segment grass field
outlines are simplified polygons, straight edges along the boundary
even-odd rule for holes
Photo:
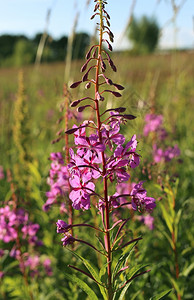
[[[123,299],[138,299],[143,300],[163,298],[150,298],[164,291],[173,289],[164,299],[193,299],[194,269],[194,228],[193,224],[194,208],[194,130],[194,63],[194,52],[175,52],[170,54],[159,54],[135,57],[125,53],[113,53],[112,57],[118,70],[111,76],[113,82],[117,82],[125,87],[121,98],[113,98],[109,93],[103,105],[108,108],[122,106],[126,107],[128,113],[138,117],[122,127],[122,133],[130,139],[133,134],[137,134],[138,150],[141,156],[140,167],[131,174],[131,182],[145,180],[145,185],[150,195],[156,199],[156,208],[153,214],[155,227],[151,230],[140,219],[140,214],[135,214],[128,209],[120,210],[119,214],[124,218],[130,217],[130,223],[127,228],[129,236],[134,238],[143,237],[131,255],[129,264],[133,267],[135,263],[146,265],[151,271],[134,280]],[[50,166],[49,156],[51,152],[62,151],[65,145],[65,138],[58,143],[51,144],[57,137],[56,133],[65,126],[64,121],[57,125],[57,120],[65,114],[60,108],[65,99],[63,92],[65,63],[42,65],[37,69],[32,66],[25,67],[21,70],[15,69],[0,69],[0,166],[2,166],[0,185],[0,207],[2,208],[9,204],[25,208],[31,221],[40,225],[38,236],[44,245],[35,250],[24,242],[21,246],[22,252],[40,256],[40,262],[32,271],[28,265],[25,275],[17,266],[22,263],[9,254],[17,243],[12,240],[8,242],[3,241],[0,234],[0,252],[2,248],[0,272],[1,276],[0,299],[54,299],[90,299],[73,281],[65,273],[76,274],[76,270],[68,270],[67,264],[81,265],[69,251],[61,246],[60,239],[56,232],[56,221],[62,218],[67,220],[67,211],[60,212],[57,204],[47,212],[43,211],[42,207],[46,201],[46,193],[49,189],[47,182]],[[165,140],[158,138],[153,131],[148,137],[144,135],[145,118],[147,114],[163,115],[163,126],[168,134]],[[166,162],[162,161],[158,163],[153,161],[153,147],[155,143],[164,148],[177,146],[180,150],[180,155]],[[89,211],[74,211],[76,223],[100,224],[99,216],[94,207]],[[102,267],[104,262],[92,250],[88,250],[84,244],[76,246],[78,253],[84,257],[89,257],[95,267]],[[80,79],[80,68],[84,61],[74,61],[72,65],[68,85]],[[82,86],[71,91],[71,101],[84,97],[86,91]],[[83,228],[79,233],[79,237],[93,242],[96,247],[98,241],[94,235],[91,239],[91,233]],[[80,120],[92,117],[85,112],[79,114],[72,108],[78,119],[69,121],[69,128]],[[50,259],[52,272],[41,269],[37,274],[36,270],[46,258]],[[81,274],[95,292],[98,299],[102,299],[99,290],[92,281]]]

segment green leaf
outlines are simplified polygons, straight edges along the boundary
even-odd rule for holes
[[[58,290],[56,289],[52,291],[47,295],[43,295],[43,299],[46,300],[52,299],[50,298],[57,295],[56,294],[58,293]]]
[[[28,162],[28,166],[31,173],[34,177],[35,178],[37,183],[40,183],[42,179],[41,175],[35,163],[32,163]]]
[[[187,267],[184,271],[180,273],[180,276],[185,276],[186,278],[189,274],[194,268],[194,261],[192,264]]]
[[[135,243],[130,244],[127,248],[127,253],[126,253],[120,257],[114,269],[113,274],[113,280],[114,282],[114,278],[119,270],[124,266],[128,259],[131,254],[132,249],[134,248],[137,243],[137,241],[133,242]]]
[[[85,266],[96,281],[102,284],[101,279],[97,272],[91,264],[84,258],[80,255],[74,252],[69,249],[68,250],[74,254],[72,255],[74,255],[83,262]],[[102,296],[103,294],[104,299],[108,299],[107,298],[105,291],[105,288],[99,284],[97,285],[99,286]]]
[[[172,233],[173,229],[172,224],[173,224],[173,220],[171,216],[172,215],[169,215],[166,209],[162,203],[160,203],[160,205],[164,219],[168,228],[171,233]]]
[[[133,279],[131,278],[135,275],[136,275],[137,272],[144,268],[148,266],[147,264],[145,265],[137,265],[132,267],[127,274],[127,280]]]
[[[172,217],[174,213],[173,202],[173,198],[174,196],[172,190],[171,190],[166,187],[165,189],[164,187],[164,191],[167,193],[168,207],[168,211],[169,209]]]
[[[179,287],[178,283],[173,277],[172,278],[170,274],[167,274],[173,286],[177,293],[179,293],[181,296],[181,291]]]
[[[165,299],[165,297],[171,293],[172,289],[168,289],[170,290],[167,290],[163,292],[162,292],[158,295],[151,298],[149,299],[152,300],[158,300]]]
[[[124,234],[123,234],[119,236],[116,240],[112,249],[112,251],[115,251],[119,242],[124,236]]]
[[[120,295],[119,297],[118,300],[122,300],[125,295],[130,285],[131,285],[133,279],[136,279],[132,277],[135,276],[135,275],[138,276],[138,274],[136,275],[136,273],[145,267],[147,267],[147,265],[137,265],[132,267],[129,271],[127,275],[127,280],[125,282],[123,282],[120,284],[120,288],[117,290],[117,294],[120,293]],[[139,276],[144,275],[140,273]],[[127,282],[127,283],[125,284],[125,282]],[[124,285],[123,289],[122,287]],[[120,290],[121,290],[121,293],[120,293]],[[131,281],[129,281],[131,279]],[[127,282],[128,280],[129,282]],[[124,284],[125,284],[125,285]]]
[[[188,253],[193,251],[193,248],[191,247],[187,247],[189,248],[183,249],[182,253],[181,251],[181,256],[188,255]]]
[[[6,274],[10,269],[11,269],[19,265],[19,262],[18,261],[14,261],[12,262],[6,266],[3,270]]]
[[[177,193],[179,182],[179,178],[177,178],[175,184],[174,182],[173,192],[175,199],[177,195]]]
[[[107,262],[100,270],[99,275],[101,283],[102,282],[107,282],[108,275],[107,274],[107,264],[108,266]],[[99,286],[101,292],[105,300],[107,299],[106,289],[101,286]]]
[[[73,252],[74,257],[75,256],[82,261],[90,273],[95,279],[96,281],[100,282],[100,278],[97,272],[91,264],[84,258],[80,255],[69,249],[68,249],[72,254]]]
[[[173,250],[174,245],[173,244],[172,238],[169,236],[167,232],[163,231],[162,234],[166,237],[170,244]]]
[[[124,288],[123,288],[118,300],[122,300],[124,297],[128,289],[131,284],[131,282],[130,282],[126,284]]]
[[[88,295],[89,299],[94,300],[98,300],[97,296],[96,295],[92,289],[83,281],[76,276],[75,275],[71,275],[67,273],[64,273],[65,278],[75,283]]]
[[[182,211],[182,209],[179,209],[179,211],[177,213],[174,224],[175,237],[175,241],[177,241],[178,233],[178,225],[181,217]]]

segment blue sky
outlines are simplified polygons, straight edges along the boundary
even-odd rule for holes
[[[11,34],[24,34],[30,37],[44,30],[46,22],[47,9],[51,9],[50,19],[48,29],[49,33],[56,39],[63,35],[68,35],[71,31],[75,18],[76,14],[79,13],[77,27],[77,31],[81,31],[93,33],[95,29],[95,21],[89,21],[93,10],[93,0],[89,1],[92,3],[87,7],[86,4],[87,0],[4,0],[0,0],[0,34],[8,33]],[[160,46],[164,48],[169,47],[173,47],[174,43],[174,29],[172,21],[173,13],[171,4],[171,0],[136,0],[136,4],[134,10],[134,15],[139,18],[143,15],[154,16],[162,29],[160,42]],[[128,21],[130,10],[133,0],[109,0],[107,10],[111,17],[111,28],[115,36],[115,48],[128,47],[127,39],[121,37]],[[174,0],[178,4],[185,2],[176,19],[177,30],[176,41],[177,47],[194,47],[194,0]]]

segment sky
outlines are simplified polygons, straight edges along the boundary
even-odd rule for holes
[[[68,35],[72,30],[73,25],[77,15],[77,23],[76,32],[85,32],[93,34],[95,30],[95,20],[89,20],[93,12],[93,0],[5,0],[0,0],[0,35],[7,33],[10,34],[24,34],[31,38],[37,33],[42,33],[46,27],[50,35],[54,38],[59,38],[64,35]],[[179,48],[187,47],[194,48],[194,0],[173,0],[178,5],[183,4],[176,17],[176,26],[173,22],[173,12],[171,0],[136,0],[133,11],[134,15],[139,18],[143,15],[150,17],[154,16],[158,23],[161,29],[160,48],[171,48],[175,46]],[[115,49],[124,49],[130,46],[128,41],[124,34],[129,18],[133,1],[135,0],[108,0],[107,10],[111,17],[111,29],[115,36],[115,42],[113,45]],[[50,16],[48,24],[46,22],[46,17],[50,9]],[[85,4],[90,1],[90,6]]]

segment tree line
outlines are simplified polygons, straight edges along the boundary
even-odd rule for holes
[[[32,39],[24,35],[15,35],[5,34],[0,36],[0,67],[19,66],[25,65],[29,64],[34,63],[38,47],[42,34],[38,33]],[[58,39],[55,39],[48,35],[46,41],[41,61],[44,62],[49,62],[64,61],[67,53],[68,36],[63,36]],[[90,36],[86,33],[76,33],[73,40],[72,53],[72,59],[79,59],[83,58],[87,47],[89,46],[90,40]]]
[[[0,36],[0,67],[7,66],[20,66],[33,63],[35,62],[38,46],[42,36],[42,33],[38,33],[32,38],[22,35],[11,35],[5,34]],[[133,54],[145,54],[153,52],[156,49],[159,39],[160,30],[157,21],[153,18],[149,18],[143,15],[139,20],[133,16],[132,21],[129,25],[126,31],[126,34],[132,45],[130,52]],[[55,39],[48,34],[41,59],[42,62],[49,62],[64,61],[67,54],[68,42],[68,37],[63,35],[60,39]],[[81,32],[74,35],[72,47],[72,59],[82,59],[86,51],[86,47],[88,47],[90,43],[90,36],[86,33]]]

